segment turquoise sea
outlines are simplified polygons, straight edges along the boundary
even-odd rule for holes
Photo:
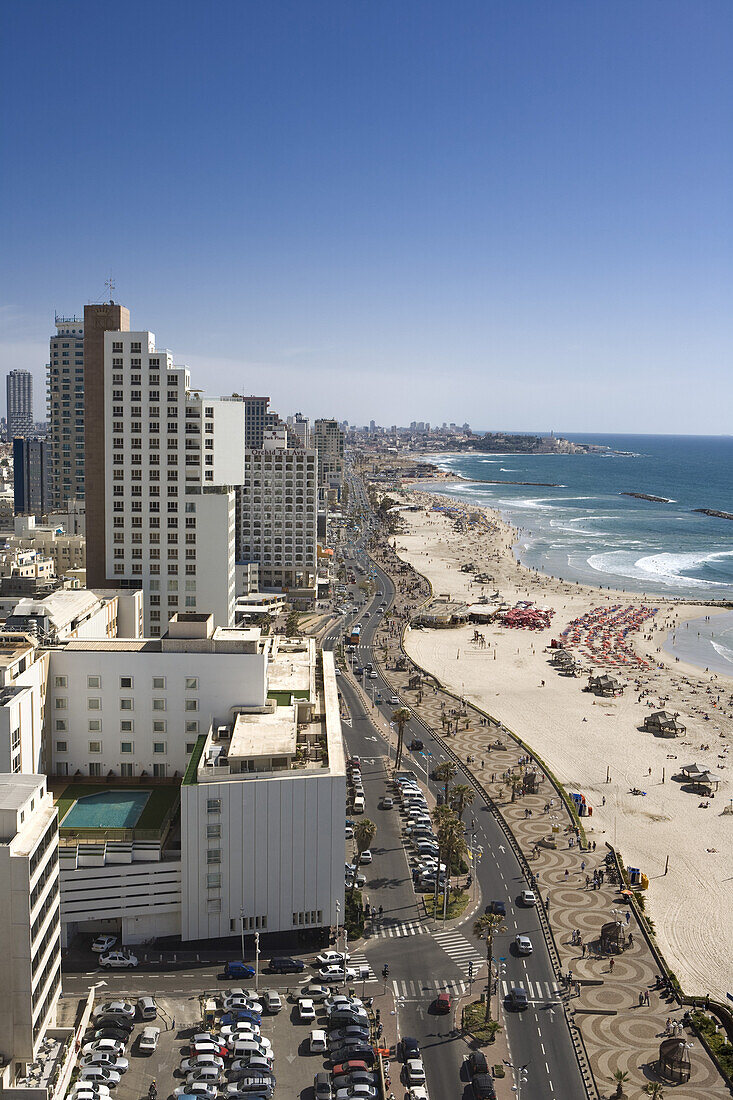
[[[709,508],[733,513],[733,437],[650,436],[573,434],[565,436],[572,441],[599,444],[609,451],[585,455],[464,454],[429,457],[444,469],[471,479],[470,483],[447,486],[440,490],[465,502],[494,507],[521,532],[515,551],[523,564],[555,576],[618,589],[696,601],[724,600],[733,602],[733,522],[696,513],[694,508]],[[678,639],[673,651],[682,658],[733,676],[733,612],[703,626],[698,640],[697,628]],[[629,491],[669,498],[670,503],[662,504],[624,496]],[[549,483],[522,486],[511,482]]]

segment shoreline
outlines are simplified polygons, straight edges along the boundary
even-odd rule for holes
[[[730,828],[733,818],[720,812],[731,798],[727,755],[733,735],[733,678],[701,673],[661,650],[667,635],[687,621],[724,610],[665,597],[656,598],[557,579],[522,565],[512,554],[517,531],[492,509],[470,507],[450,496],[437,501],[435,491],[411,489],[407,498],[426,507],[403,515],[406,531],[396,536],[397,554],[430,580],[434,591],[471,603],[497,589],[508,604],[528,599],[555,612],[550,628],[540,631],[507,629],[493,622],[478,629],[485,642],[475,645],[473,625],[444,630],[407,630],[405,647],[416,662],[503,722],[537,752],[568,789],[582,791],[595,810],[584,822],[592,838],[617,845],[627,865],[639,866],[649,877],[650,916],[656,921],[660,946],[688,992],[726,994],[733,986],[733,965],[719,946],[733,939],[733,886],[729,873]],[[545,647],[571,623],[590,613],[607,613],[611,607],[650,608],[657,612],[626,638],[634,652],[634,664],[612,671],[628,685],[623,695],[603,699],[582,690],[587,679],[562,676],[550,663]],[[673,778],[679,767],[694,761],[722,776],[720,793],[707,810],[700,807],[701,798]],[[658,737],[642,729],[644,716],[659,708],[679,713],[687,732],[674,740]],[[458,534],[446,513],[433,511],[432,503],[444,503],[464,518],[465,530]],[[459,567],[470,560],[494,578],[482,586]],[[574,656],[595,675],[605,669],[579,648]],[[482,524],[471,527],[467,517],[481,514]],[[646,796],[632,796],[631,789],[646,790]]]

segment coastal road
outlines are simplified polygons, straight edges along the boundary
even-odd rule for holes
[[[522,984],[527,991],[530,1003],[525,1012],[505,1012],[505,1026],[514,1066],[527,1066],[529,1095],[539,1098],[560,1096],[580,1100],[586,1095],[548,951],[535,910],[521,907],[517,897],[527,885],[520,865],[487,802],[477,800],[471,808],[474,817],[467,822],[475,847],[483,852],[474,872],[484,905],[494,899],[506,901],[505,932],[494,938],[494,956],[498,977],[498,994],[503,996],[512,985]],[[414,999],[405,995],[399,1008],[399,1021],[402,1034],[412,1034],[426,1045],[426,1069],[430,1080],[441,1083],[437,1095],[455,1095],[458,1072],[467,1048],[451,1035],[451,1018],[431,1016],[416,983],[427,974],[447,978],[445,962],[436,972],[437,961],[431,948],[428,956],[427,935],[414,936],[421,943],[414,970],[410,964],[413,952],[402,955],[390,977],[414,984],[396,987],[399,994],[406,990]],[[429,729],[413,716],[405,733],[405,744],[418,734],[436,766],[446,754]],[[372,644],[378,620],[374,613],[381,600],[376,596],[365,609],[371,612],[369,619],[363,619],[359,658],[361,662],[373,659]],[[362,561],[366,560],[387,605],[395,595],[392,580],[366,554],[360,540],[352,548]],[[517,956],[513,949],[513,939],[519,933],[530,936],[534,948],[531,956]],[[470,921],[456,930],[466,943],[481,947],[472,937]],[[361,739],[356,719],[346,738],[349,748]],[[394,707],[384,702],[379,709],[388,722]],[[467,769],[460,768],[453,782],[468,782]],[[423,756],[412,760],[418,777],[424,767]],[[392,692],[381,680],[374,682],[387,699]],[[445,943],[456,957],[460,957],[455,941]],[[451,973],[467,977],[466,971],[454,966]],[[409,769],[411,755],[408,751],[404,766]],[[342,691],[349,681],[341,678]]]

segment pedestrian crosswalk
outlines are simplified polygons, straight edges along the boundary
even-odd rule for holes
[[[438,979],[429,979],[424,981],[404,980],[393,980],[392,984],[394,997],[403,1001],[408,1000],[417,1000],[422,1002],[428,999],[433,999],[440,993],[447,992],[457,999],[462,996],[468,991],[469,983],[460,980]]]
[[[476,977],[481,967],[485,965],[486,959],[463,935],[454,931],[440,931],[433,934],[433,938],[457,966],[468,975],[471,969],[471,977]]]
[[[360,975],[367,972],[361,969],[363,967],[367,968],[368,973],[366,978],[359,978],[358,980],[377,981],[377,976],[373,970],[365,954],[361,953],[351,953],[348,967],[356,969]]]
[[[427,933],[427,929],[418,921],[391,921],[383,920],[376,932],[377,938],[399,938]]]
[[[556,982],[543,981],[523,979],[514,983],[505,981],[501,981],[501,994],[505,997],[511,989],[518,985],[522,985],[526,990],[529,1000],[544,1003],[548,1001],[559,1002],[562,997],[562,991]]]

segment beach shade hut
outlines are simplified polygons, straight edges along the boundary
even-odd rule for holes
[[[626,942],[626,925],[622,922],[612,921],[605,923],[602,927],[600,937],[601,950],[606,954],[613,954],[620,953],[624,949]]]
[[[588,690],[597,694],[614,696],[623,692],[623,686],[619,680],[607,674],[602,674],[595,676],[589,676]]]
[[[699,767],[696,763],[692,763],[692,764],[681,767],[680,772],[684,779],[694,780],[702,774],[704,770]]]
[[[658,711],[648,715],[644,719],[643,728],[661,736],[668,737],[676,737],[686,731],[686,726],[679,722],[676,716],[666,711]]]
[[[664,1040],[660,1043],[659,1052],[658,1069],[659,1075],[674,1083],[685,1083],[689,1081],[691,1073],[691,1067],[688,1046],[684,1038],[680,1037],[672,1037]]]
[[[722,780],[722,776],[708,770],[702,772],[696,777],[691,780],[699,791],[711,793],[717,791],[719,785]]]

